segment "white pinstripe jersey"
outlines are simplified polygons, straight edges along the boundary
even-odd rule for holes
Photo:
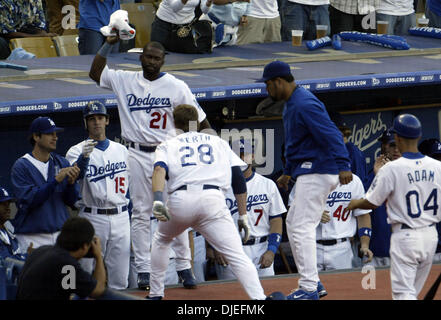
[[[412,228],[424,227],[441,220],[440,204],[441,194],[441,162],[418,153],[403,153],[402,157],[396,160],[387,163],[379,170],[366,195],[366,199],[377,207],[387,200],[386,206],[387,210],[389,224],[402,223],[406,224]]]
[[[250,237],[261,237],[269,235],[270,231],[270,217],[281,215],[287,211],[276,185],[273,181],[255,172],[247,181],[247,212],[250,229]],[[237,204],[231,187],[226,194],[226,203],[236,223],[238,218]]]
[[[104,88],[112,89],[116,95],[118,103],[118,108],[121,125],[121,136],[128,141],[139,143],[143,145],[157,145],[168,138],[176,136],[173,118],[173,111],[175,107],[181,104],[188,104],[193,106],[197,109],[199,116],[198,120],[201,122],[206,118],[206,115],[196,100],[193,94],[185,82],[176,78],[172,75],[167,73],[161,73],[160,77],[154,81],[150,81],[144,78],[142,71],[136,72],[110,69],[106,66],[102,72],[100,80],[100,86]]]

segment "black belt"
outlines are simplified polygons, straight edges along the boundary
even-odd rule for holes
[[[316,241],[317,243],[325,246],[329,246],[334,245],[338,243],[347,241],[347,238],[343,238],[341,239],[322,240],[318,240]]]
[[[102,209],[98,208],[97,210],[96,208],[96,213],[99,214],[110,215],[114,215],[119,213],[118,208]],[[85,207],[84,212],[90,213],[92,212],[92,208],[88,207]],[[123,206],[121,212],[127,211],[127,206]]]
[[[203,190],[212,189],[220,190],[221,189],[217,186],[214,185],[210,185],[206,184],[208,185],[203,185]],[[187,185],[183,185],[181,186],[174,191],[177,191],[187,190]]]
[[[401,224],[401,229],[413,229],[411,227],[406,224]],[[432,224],[427,227],[431,227],[435,225],[435,223],[432,223]]]
[[[155,152],[156,148],[156,146],[144,146],[140,144],[138,144],[139,148],[140,151],[147,152]],[[132,148],[137,149],[134,142],[130,142],[129,146]]]
[[[263,236],[265,237],[255,238],[250,239],[245,243],[242,245],[254,245],[254,244],[266,242],[268,238],[268,236]],[[259,241],[256,241],[257,240]]]

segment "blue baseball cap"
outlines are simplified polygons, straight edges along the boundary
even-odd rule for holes
[[[392,130],[392,128],[388,128],[390,129],[385,130],[382,135],[378,138],[378,142],[379,141],[384,144],[388,144],[394,142],[395,142],[394,137]]]
[[[6,189],[2,187],[0,187],[0,202],[4,202],[9,200],[10,201],[15,201],[16,199],[10,195]]]
[[[40,133],[47,134],[55,132],[59,132],[64,131],[64,129],[56,126],[53,120],[48,117],[39,117],[35,119],[34,119],[30,127],[30,133]]]
[[[441,154],[441,142],[439,141],[433,141],[432,145],[430,147],[429,153],[430,155]]]
[[[261,78],[255,81],[258,82],[265,82],[272,79],[277,77],[281,77],[285,76],[292,75],[290,65],[282,61],[277,60],[270,63],[265,66],[262,78]]]

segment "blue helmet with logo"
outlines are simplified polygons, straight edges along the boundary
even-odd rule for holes
[[[414,139],[418,138],[422,136],[422,127],[420,122],[416,116],[409,114],[402,114],[394,118],[393,125],[391,132],[396,134],[401,137],[410,139]]]
[[[97,101],[91,101],[84,107],[83,112],[83,118],[85,119],[89,116],[97,114],[100,115],[104,115],[107,117],[109,117],[106,107],[101,102]]]

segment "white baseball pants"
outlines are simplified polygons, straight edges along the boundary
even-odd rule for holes
[[[423,287],[431,268],[434,255],[436,250],[438,239],[438,235],[435,226],[415,229],[400,229],[398,224],[397,227],[393,226],[393,232],[391,236],[391,244],[390,249],[391,265],[390,269],[392,293],[393,300],[417,300],[418,295]]]
[[[99,237],[101,243],[103,259],[107,270],[108,287],[117,290],[123,290],[128,287],[128,283],[130,259],[130,225],[128,211],[113,215],[105,215],[93,213],[88,213],[81,210],[79,216],[88,219],[92,224],[95,230],[95,235]],[[89,258],[84,258],[79,261],[85,270],[91,273],[94,271],[95,259]]]
[[[56,241],[57,238],[60,232],[61,231],[56,231],[58,232],[50,233],[43,233],[21,234],[15,234],[17,240],[20,248],[21,252],[26,253],[27,249],[31,242],[33,245],[33,249],[35,249],[41,246],[46,245],[55,245]]]
[[[287,230],[289,241],[293,255],[300,277],[298,283],[300,287],[308,291],[315,291],[319,280],[317,266],[316,237],[316,228],[320,222],[323,211],[324,211],[328,194],[337,187],[339,180],[338,175],[322,174],[307,174],[298,177],[294,186],[294,200],[288,212],[286,222]]]
[[[131,220],[132,247],[134,255],[134,262],[137,273],[151,271],[150,263],[151,257],[151,238],[153,234],[151,231],[151,223],[153,198],[152,185],[152,175],[153,171],[154,151],[150,153],[129,148],[130,185],[130,196],[133,206]],[[172,246],[177,256],[176,266],[178,271],[181,270],[191,268],[191,254],[187,235],[187,241],[183,243],[181,240],[185,237],[179,237]]]
[[[274,269],[274,264],[273,264],[267,268],[261,268],[259,262],[262,255],[267,251],[268,245],[268,241],[265,242],[252,245],[244,245],[243,247],[244,251],[254,264],[259,276],[259,278],[263,277],[272,276],[275,274]],[[225,267],[220,265],[216,263],[215,266],[217,276],[219,280],[226,280],[235,279],[235,276],[229,264]]]
[[[224,255],[229,262],[237,278],[251,299],[265,299],[266,297],[260,283],[256,269],[251,261],[243,251],[241,239],[226,204],[224,195],[221,191],[212,189],[203,190],[201,186],[187,186],[187,191],[177,191],[170,195],[167,204],[171,218],[168,222],[160,222],[154,237],[152,247],[152,270],[150,282],[150,296],[164,296],[164,279],[168,261],[168,252],[172,239],[190,227],[197,231],[218,251]]]
[[[334,245],[326,246],[321,244],[317,244],[317,267],[318,271],[348,269],[352,269],[353,253],[351,243],[348,239],[347,241],[338,243]]]

